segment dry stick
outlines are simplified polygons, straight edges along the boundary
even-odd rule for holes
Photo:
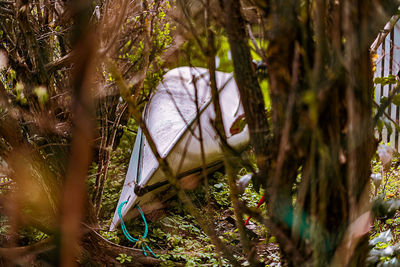
[[[93,206],[96,202],[97,197],[98,193],[98,190],[100,182],[101,172],[103,164],[103,156],[105,152],[105,147],[107,136],[108,135],[104,132],[107,126],[106,119],[107,121],[107,113],[103,114],[105,115],[100,114],[103,118],[101,121],[101,135],[98,162],[97,172],[94,187],[94,193],[92,197],[92,200]],[[102,107],[100,107],[100,113],[102,113]],[[106,113],[106,107],[104,110],[105,110]]]
[[[386,100],[387,101],[385,101],[379,105],[378,104],[378,109],[373,121],[373,126],[377,126],[376,125],[379,119],[385,111],[386,108],[391,104],[394,97],[396,95],[400,92],[400,85],[397,85],[390,93]]]
[[[297,42],[295,45],[295,51],[294,60],[292,64],[292,70],[291,91],[289,95],[287,112],[285,116],[286,118],[284,126],[282,132],[276,166],[275,173],[274,177],[272,181],[272,190],[270,191],[271,201],[270,199],[272,205],[275,205],[276,197],[279,187],[278,189],[279,180],[282,174],[283,169],[289,144],[290,129],[292,125],[292,119],[293,111],[295,103],[295,96],[297,81],[298,83],[299,69],[300,48]],[[299,254],[294,245],[292,244],[291,252],[295,254]],[[296,232],[292,229],[292,235]],[[285,239],[290,240],[286,235]],[[297,260],[301,260],[301,257],[298,257]],[[296,212],[301,214],[301,211]]]
[[[210,205],[210,193],[206,168],[206,161],[204,149],[203,138],[203,134],[201,126],[201,121],[199,117],[199,131],[200,145],[201,161],[202,173],[204,181],[204,185],[206,189],[206,197],[207,205]],[[210,1],[208,0],[206,1],[205,14],[204,12],[206,24],[207,45],[210,50],[210,43],[214,50],[210,53],[214,55],[208,55],[214,57],[214,69],[215,67],[215,59],[214,38],[208,34],[212,31],[210,30],[211,24],[209,10],[210,12]],[[199,105],[199,100],[197,87],[197,83],[193,78],[193,84],[195,88],[196,108],[197,114],[200,114]],[[212,76],[210,71],[209,79],[211,80]],[[212,89],[211,93],[213,98],[214,90]],[[215,81],[215,70],[214,72],[214,83]],[[209,212],[209,216],[213,216],[210,214]],[[215,90],[218,92],[218,89]],[[213,83],[213,81],[210,82]],[[207,209],[210,210],[212,209]]]
[[[1,13],[0,17],[1,16],[7,17],[6,16],[5,14],[13,16],[14,14],[14,12],[10,9],[2,7],[0,7],[0,11]]]
[[[184,149],[182,154],[181,159],[178,166],[176,173],[179,174],[184,162],[186,158],[186,154],[188,149],[187,149],[191,141],[193,136],[191,135],[190,135],[187,140],[185,144]]]
[[[111,62],[109,62],[109,69],[115,79],[117,85],[120,90],[122,96],[128,104],[128,108],[130,112],[138,123],[148,143],[150,148],[158,163],[160,168],[169,182],[173,187],[178,188],[177,177],[173,173],[166,159],[161,157],[158,152],[156,145],[148,130],[147,126],[135,104],[134,99],[130,94],[129,88],[125,82],[122,78],[115,65]],[[202,218],[202,214],[200,214],[195,210],[197,209],[186,195],[181,189],[178,195],[187,206],[206,233],[210,238],[216,247],[217,250],[223,253],[226,258],[235,266],[241,266],[238,262],[233,256],[232,252],[228,250],[222,242],[217,236],[213,228],[208,226],[208,225]]]
[[[131,256],[135,258],[135,263],[141,266],[143,266],[138,264],[142,264],[145,266],[157,266],[160,264],[160,260],[153,257],[148,257],[143,254],[143,250],[131,247],[127,247],[116,244],[106,239],[100,234],[92,227],[82,222],[82,225],[88,233],[85,235],[90,243],[95,245],[99,244],[106,255],[110,252],[114,254],[124,253]]]
[[[123,104],[125,105],[122,105],[113,126],[113,130],[110,142],[106,150],[105,162],[105,166],[103,170],[103,174],[101,178],[96,201],[95,211],[97,218],[99,215],[101,205],[105,182],[107,179],[107,175],[110,162],[110,157],[112,148],[113,148],[116,135],[118,128],[118,126],[122,116],[126,110],[127,104]]]
[[[249,37],[254,47],[257,54],[261,57],[263,62],[267,62],[266,56],[263,50],[259,47],[252,31],[251,26],[250,24],[247,24],[246,27]]]
[[[368,12],[372,6],[370,1],[365,1],[365,5],[358,6],[353,2],[349,1],[345,1],[343,7],[343,36],[347,39],[344,51],[347,56],[343,64],[344,68],[349,72],[347,79],[346,91],[344,96],[347,109],[347,120],[346,127],[348,130],[346,143],[347,147],[347,163],[345,176],[346,180],[344,184],[348,197],[347,205],[342,212],[347,224],[355,220],[361,204],[363,201],[369,203],[367,199],[360,198],[360,194],[368,190],[367,197],[369,194],[370,161],[376,149],[375,139],[373,135],[373,128],[379,117],[394,96],[399,86],[389,96],[387,102],[382,104],[377,113],[372,124],[370,118],[372,109],[371,100],[372,79],[369,52],[364,44],[371,35],[367,28],[370,26]],[[368,239],[363,239],[355,245],[361,248],[352,255],[348,255],[349,264],[345,263],[344,265],[354,265],[361,262],[365,263],[366,251],[368,248]],[[359,18],[356,24],[354,20],[355,16]],[[349,252],[350,247],[348,245],[345,252]],[[360,34],[354,34],[355,31]]]
[[[3,187],[8,186],[14,183],[14,181],[9,180],[11,181],[2,182],[0,183],[0,187]]]
[[[397,22],[399,18],[399,15],[394,15],[386,25],[385,24],[384,30],[383,30],[379,33],[377,37],[373,43],[370,48],[370,53],[372,54],[376,53],[376,52],[378,48],[382,43],[385,39],[388,34],[389,34],[391,30]]]
[[[75,51],[71,51],[71,52],[60,58],[51,62],[46,64],[44,67],[49,74],[51,74],[60,68],[70,66],[73,61],[76,53],[73,52]],[[56,96],[51,96],[54,97]]]
[[[292,253],[295,260],[295,262],[304,262],[304,258],[299,252],[296,248],[295,244],[292,239],[287,236],[284,231],[282,231],[280,227],[270,219],[262,215],[260,211],[250,208],[246,207],[248,206],[243,205],[241,208],[245,210],[246,214],[249,214],[253,219],[257,220],[260,224],[265,225],[267,229],[271,230],[272,233],[282,242],[286,249],[288,251]]]
[[[98,170],[98,174],[96,176],[96,183],[94,199],[93,204],[95,208],[95,213],[97,218],[99,213],[101,204],[105,181],[107,177],[107,173],[108,169],[110,153],[111,153],[110,148],[109,142],[113,143],[114,134],[115,130],[115,121],[113,122],[112,129],[113,132],[109,140],[108,135],[109,137],[108,130],[108,118],[107,105],[104,101],[104,109],[106,112],[104,118],[103,123],[104,137],[102,141],[104,141],[101,147],[101,158],[99,162]],[[121,114],[118,114],[116,120],[117,121]]]
[[[347,197],[348,206],[350,211],[355,211],[357,203],[356,194],[356,185],[354,181],[358,179],[358,175],[356,148],[357,150],[357,133],[354,126],[361,126],[355,121],[359,120],[359,114],[356,109],[358,104],[355,99],[356,97],[354,90],[354,87],[348,86],[346,89],[346,102],[348,109],[348,119],[349,137],[347,141],[348,153],[347,182],[347,186],[348,190]],[[384,107],[390,103],[389,97],[387,101],[379,108],[375,118],[384,111]],[[349,220],[353,220],[354,212],[351,212],[348,217]],[[395,95],[391,94],[390,99]],[[349,47],[346,49],[350,51]]]
[[[49,34],[48,39],[49,46],[46,52],[47,52],[48,56],[48,62],[53,61],[53,60],[55,53],[54,49],[55,40],[55,36]],[[55,79],[56,79],[55,75],[49,75],[49,80],[50,80],[48,84],[50,95],[54,95],[57,91],[55,84]],[[51,12],[48,8],[44,8],[45,10],[45,14],[44,18],[48,20],[46,23],[45,19],[44,21],[45,22],[40,25],[45,25],[51,23],[53,19],[53,12]],[[47,70],[46,65],[45,68],[46,72]],[[38,11],[39,14],[42,11]]]
[[[44,65],[45,64],[44,59],[41,54],[42,49],[39,45],[33,29],[29,19],[30,10],[30,6],[25,4],[21,1],[17,1],[17,18],[20,27],[27,43],[29,49],[28,53],[33,61],[35,67],[38,71],[39,83],[46,84],[48,76],[47,72]]]
[[[226,135],[223,123],[221,106],[219,100],[219,93],[216,82],[216,72],[215,57],[216,53],[215,48],[215,36],[211,29],[210,13],[210,2],[207,0],[206,4],[207,6],[206,10],[207,14],[206,21],[207,47],[206,53],[210,79],[212,96],[216,116],[215,119],[215,126],[216,130],[223,139],[226,140]],[[236,224],[244,250],[251,265],[257,265],[254,255],[256,251],[254,248],[252,251],[250,242],[247,237],[244,230],[245,228],[243,220],[243,212],[239,205],[239,194],[237,186],[236,187],[234,168],[230,158],[232,156],[223,146],[221,147],[224,157],[225,168],[228,180],[228,184],[230,189],[230,197],[234,210],[234,214],[236,218]]]
[[[221,111],[219,107],[218,94],[218,90],[213,90],[212,92],[214,105],[216,114],[216,121],[215,123],[219,128],[222,124],[222,130],[217,130],[218,135],[221,136],[225,136],[224,128],[223,128]],[[184,12],[186,19],[189,23],[189,27],[184,27],[187,29],[194,35],[196,41],[203,52],[203,53],[207,54],[207,51],[203,48],[203,44],[202,43],[197,37],[197,35],[189,17],[186,12]],[[215,74],[215,57],[214,60],[214,71],[210,71],[210,80],[213,85],[213,80],[214,82],[214,87],[212,84],[212,88],[216,89]],[[239,230],[240,233],[242,238],[244,235],[244,229],[243,222],[241,223],[237,221]],[[237,190],[236,185],[233,180],[233,185],[231,182],[231,189],[238,191]],[[227,170],[228,176],[229,178],[229,176],[233,177],[232,172],[233,171]],[[218,118],[221,118],[219,119],[221,123],[218,123]],[[235,201],[233,201],[234,205],[235,206],[236,206]],[[212,58],[212,56],[208,56],[208,58]],[[227,165],[227,163],[225,160],[225,165]],[[225,255],[229,255],[230,254],[225,253]],[[246,247],[246,245],[244,242],[244,246]],[[242,221],[240,216],[240,221]],[[242,227],[242,231],[240,230]],[[212,240],[212,236],[210,236],[211,238]],[[252,261],[252,257],[250,257],[251,259]]]
[[[210,197],[208,180],[206,168],[205,152],[203,140],[202,126],[200,116],[201,116],[201,112],[199,104],[198,92],[197,81],[196,77],[192,72],[192,80],[194,88],[195,93],[195,97],[194,102],[196,106],[196,114],[198,125],[199,132],[199,136],[197,137],[194,132],[189,125],[189,131],[190,129],[192,135],[199,141],[200,145],[201,158],[202,164],[201,168],[202,166],[201,176],[203,177],[205,185],[206,195],[206,200],[208,205],[210,202]],[[183,83],[183,78],[181,81],[186,90],[188,91],[186,86],[187,85]],[[184,120],[183,115],[182,116],[180,111],[179,113]],[[192,65],[191,62],[190,65]],[[190,57],[189,60],[190,62]]]
[[[193,82],[195,90],[195,97],[196,111],[198,118],[199,139],[200,144],[200,148],[202,165],[202,176],[203,176],[206,193],[206,200],[208,206],[210,203],[210,197],[209,186],[206,168],[205,152],[203,140],[202,126],[200,116],[200,111],[198,95],[197,80],[196,82],[195,78],[193,74]]]
[[[217,233],[213,227],[209,227],[207,226],[211,223],[206,221],[207,217],[202,214],[198,212],[198,210],[194,205],[190,199],[183,190],[179,190],[178,196],[188,208],[188,209],[191,213],[196,219],[202,228],[210,238],[211,240],[214,244],[216,248],[216,250],[220,252],[224,257],[228,259],[230,263],[234,266],[241,266],[239,262],[233,257],[233,254],[219,238],[218,239]]]
[[[184,116],[178,106],[171,92],[167,89],[167,91],[166,91],[173,103],[178,113],[184,122],[187,128],[191,133],[192,136],[199,140],[199,136],[198,138],[197,136],[186,120]],[[199,116],[199,114],[201,113],[197,113],[198,118]]]
[[[91,147],[91,126],[88,122],[90,119],[90,115],[84,112],[88,109],[80,104],[76,104],[75,113],[79,113],[79,118],[76,122],[76,127],[74,131],[74,135],[75,137],[71,145],[71,153],[66,180],[64,187],[64,192],[62,214],[62,251],[61,258],[62,266],[74,266],[77,253],[76,251],[80,237],[79,223],[82,219],[83,211],[84,196],[86,191],[85,184],[85,180],[90,161]]]
[[[200,144],[202,167],[201,175],[202,175],[204,180],[206,193],[206,197],[207,205],[211,204],[210,203],[210,197],[208,180],[206,168],[205,153],[203,139],[202,127],[201,120],[200,116],[201,116],[199,104],[198,93],[197,80],[194,74],[192,74],[192,78],[193,84],[195,91],[195,95],[196,113],[198,123],[199,135],[198,139]],[[227,249],[222,243],[219,239],[215,230],[210,226],[207,230],[207,235],[214,240],[214,244],[218,244],[218,250],[224,251],[227,256]],[[187,201],[188,199],[190,200],[187,196],[183,195],[186,192],[182,191],[183,198],[181,197],[186,205],[189,206],[191,211],[196,214],[196,218],[201,221],[202,216],[198,213],[197,208],[193,205],[191,201]],[[207,212],[207,217],[211,219],[213,215]],[[206,221],[203,221],[202,225],[207,225]],[[231,258],[230,261],[234,260],[234,258]]]
[[[119,14],[117,23],[113,23],[114,29],[105,31],[104,26],[105,22],[101,23],[100,22],[101,27],[100,32],[105,32],[110,33],[113,35],[108,39],[110,40],[106,46],[106,47],[101,48],[99,52],[99,57],[105,56],[112,47],[117,43],[117,39],[119,35],[121,27],[127,15],[128,7],[130,1],[128,0],[124,0],[121,5],[121,7],[122,8],[118,9],[124,11],[120,15],[118,11],[116,14]],[[105,14],[102,16],[103,20],[107,19],[109,23],[110,21],[111,23],[112,18],[108,16],[111,16],[109,9],[109,5],[108,1],[107,1],[105,9]],[[114,6],[115,8],[116,4],[115,2]]]
[[[152,152],[156,158],[159,165],[161,169],[166,176],[170,181],[173,186],[176,186],[176,178],[173,174],[172,170],[169,165],[165,158],[161,157],[158,151],[155,143],[147,127],[145,122],[142,118],[140,111],[137,108],[135,102],[134,97],[130,95],[130,89],[126,83],[123,79],[114,63],[110,61],[108,65],[110,73],[114,76],[117,85],[120,90],[122,96],[125,100],[127,102],[129,111],[133,116],[136,122],[139,124]]]
[[[42,14],[39,0],[35,0],[35,5],[36,11],[35,13],[37,14],[38,18],[39,25],[45,25],[46,23],[44,22]],[[45,12],[47,12],[46,10]]]
[[[384,114],[386,118],[387,116],[387,120],[388,119],[394,124],[400,127],[399,123],[394,120],[387,112],[383,111],[382,114],[383,112],[383,116]],[[378,108],[381,106],[375,101],[373,101],[374,105]]]
[[[177,171],[176,173],[179,174],[183,164],[187,152],[187,148],[191,141],[192,136],[193,137],[200,142],[201,148],[202,149],[203,148],[202,152],[202,161],[204,165],[201,170],[206,169],[205,163],[205,159],[203,159],[204,152],[203,139],[201,139],[197,136],[192,128],[195,124],[191,125],[187,122],[177,104],[172,94],[168,89],[166,86],[167,92],[173,102],[174,105],[178,113],[184,122],[187,128],[190,132],[191,133],[190,137],[186,143],[184,149],[180,162],[178,166]],[[198,104],[198,98],[197,94],[198,90],[197,85],[196,78],[194,74],[192,74],[192,78],[193,84],[195,91],[196,115],[195,119],[196,119],[199,125],[199,130],[201,134],[201,126],[200,119],[201,113]],[[179,79],[181,80],[181,85],[184,86],[184,87],[188,94],[189,94],[188,89],[183,79]],[[204,176],[205,179],[207,179],[207,175],[202,172]],[[206,194],[209,195],[209,193],[207,190],[208,187],[206,187]]]

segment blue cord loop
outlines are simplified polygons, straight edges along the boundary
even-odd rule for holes
[[[139,241],[139,239],[132,237],[129,233],[126,227],[121,214],[122,207],[129,201],[123,201],[118,207],[118,214],[121,221],[121,227],[124,235],[130,242],[135,243],[138,241]],[[145,239],[147,237],[148,231],[148,226],[143,212],[139,205],[136,205],[136,207],[141,215],[145,225],[145,230],[143,235],[141,239]],[[146,249],[153,255],[153,257],[157,258],[157,257],[149,247],[148,245],[143,242],[142,249],[145,256],[147,256]]]

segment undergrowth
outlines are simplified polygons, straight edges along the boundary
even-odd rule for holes
[[[179,263],[188,266],[195,266],[203,264],[211,266],[229,266],[228,262],[216,252],[215,247],[192,215],[186,211],[180,200],[176,197],[166,203],[166,208],[159,214],[149,216],[149,234],[144,242],[157,252],[163,266],[174,266]],[[212,200],[207,204],[204,186],[200,186],[196,190],[188,192],[193,202],[201,212],[209,217],[207,221],[217,230],[218,236],[229,248],[235,256],[242,264],[246,265],[246,260],[240,256],[241,252],[239,237],[235,224],[226,175],[222,172],[216,172],[209,179],[209,194]],[[112,161],[104,191],[101,213],[103,229],[101,233],[103,237],[115,243],[125,246],[134,246],[123,235],[120,228],[114,232],[107,231],[121,190],[129,159],[135,136],[131,131],[126,131],[119,147],[113,152]],[[397,250],[400,246],[400,213],[396,212],[390,216],[378,216],[371,227],[370,236],[370,243],[371,251],[368,261],[370,266],[396,266],[398,258]],[[281,266],[281,259],[275,237],[269,234],[268,229],[253,222],[248,227],[256,236],[252,243],[257,246],[259,260],[267,266]],[[399,158],[394,158],[391,170],[384,177],[375,197],[375,189],[372,182],[370,197],[372,204],[377,199],[386,204],[400,197],[400,169]],[[262,194],[255,191],[250,183],[240,198],[251,207],[255,207]],[[131,235],[135,237],[142,236],[144,229],[144,222],[138,217],[126,222],[127,227]],[[381,173],[382,167],[377,157],[372,162],[372,171],[376,174]],[[129,259],[120,255],[118,260],[127,263]],[[92,165],[92,172],[96,170],[98,166]],[[240,174],[245,175],[247,170],[243,169]],[[93,179],[90,180],[89,187],[93,184]],[[135,247],[141,247],[137,243]]]
[[[155,251],[163,266],[173,266],[180,264],[187,266],[207,265],[212,266],[229,266],[228,261],[222,256],[218,254],[210,239],[201,228],[197,221],[185,208],[180,200],[176,197],[166,202],[166,208],[156,214],[148,215],[149,233],[144,242]],[[397,156],[393,161],[390,171],[386,173],[375,195],[375,189],[372,182],[370,196],[373,207],[378,204],[384,206],[392,212],[377,214],[370,231],[370,246],[371,250],[368,260],[369,266],[400,266],[400,214],[398,210],[400,204],[400,162]],[[208,217],[206,221],[217,231],[218,238],[231,250],[233,255],[244,265],[248,263],[241,255],[241,248],[230,199],[226,175],[222,172],[216,172],[209,179],[209,194],[211,198],[210,202],[206,201],[206,190],[203,185],[188,194],[201,213]],[[112,152],[112,158],[104,191],[100,216],[101,235],[110,241],[120,245],[141,247],[141,243],[134,245],[127,240],[119,227],[114,233],[108,230],[124,180],[135,137],[135,125],[132,121],[122,138],[118,148]],[[253,235],[253,243],[257,248],[257,257],[267,266],[282,266],[281,259],[278,246],[275,239],[264,226],[259,225],[253,221],[247,228]],[[20,245],[29,245],[45,239],[47,235],[32,228],[27,228],[20,231]],[[138,217],[125,222],[131,236],[138,237],[143,236],[144,226],[143,221]],[[255,207],[263,192],[257,193],[250,184],[240,198],[251,207]],[[0,241],[5,242],[10,227],[6,217],[0,215]],[[97,166],[95,162],[91,168],[88,183],[89,190],[93,187]],[[382,167],[380,162],[377,158],[372,161],[372,170],[374,174],[382,173]],[[122,264],[130,263],[134,264],[134,260],[125,254],[121,254],[115,259]],[[247,170],[243,169],[240,174],[245,175]],[[3,188],[0,195],[8,191]]]

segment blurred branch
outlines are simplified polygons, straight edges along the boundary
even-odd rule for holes
[[[400,127],[399,123],[394,120],[387,112],[383,111],[383,113],[381,114],[386,115],[384,116],[394,124]],[[379,108],[380,106],[375,100],[374,103],[375,107]]]
[[[192,36],[196,41],[201,51],[206,51],[203,43],[199,37],[200,37],[200,35],[197,31],[195,26],[194,26],[191,14],[189,14],[189,9],[190,11],[189,5],[190,3],[184,0],[179,0],[179,4],[186,20],[188,23],[188,25],[187,25],[183,23],[179,23],[183,26],[192,34]]]
[[[70,53],[52,62],[46,64],[45,67],[46,71],[50,74],[54,72],[63,67],[69,66],[70,65],[74,62],[75,58],[74,59],[76,52],[72,51]]]
[[[88,0],[83,3],[74,0],[71,4],[72,13],[76,15],[76,22],[74,30],[76,35],[76,39],[75,48],[77,52],[75,64],[75,71],[73,81],[74,102],[73,113],[74,128],[72,134],[74,137],[72,141],[69,162],[63,189],[63,194],[61,216],[61,266],[77,266],[76,258],[79,256],[79,245],[82,237],[81,228],[81,222],[84,217],[85,201],[87,192],[86,183],[86,179],[91,159],[93,132],[92,93],[90,90],[93,76],[93,72],[96,66],[96,55],[97,40],[88,28],[88,17],[87,15],[90,5]]]
[[[126,18],[128,10],[128,6],[131,2],[128,0],[124,0],[118,5],[122,5],[117,9],[116,9],[115,5],[108,5],[108,0],[105,6],[105,10],[102,18],[103,22],[100,25],[100,30],[105,33],[110,33],[110,36],[107,35],[108,42],[105,44],[105,47],[100,47],[99,56],[102,57],[106,55],[110,50],[117,43],[117,39],[119,36],[121,27]],[[111,23],[113,21],[111,28],[107,28]],[[114,12],[112,12],[113,10],[114,8]]]
[[[226,140],[226,135],[224,126],[219,96],[219,89],[217,88],[216,77],[216,70],[215,59],[216,55],[215,40],[215,35],[211,28],[211,10],[210,1],[206,0],[206,29],[207,45],[203,53],[205,54],[210,77],[210,82],[212,97],[215,113],[215,117],[214,126],[219,135],[221,140]],[[245,253],[250,264],[256,266],[258,263],[255,257],[255,250],[251,249],[251,245],[248,238],[245,233],[244,228],[243,213],[238,204],[239,198],[239,194],[235,179],[236,175],[233,162],[231,160],[232,155],[230,155],[228,150],[221,146],[224,157],[225,168],[228,179],[228,183],[230,190],[230,199],[232,203],[236,220],[236,226],[239,232],[241,242]]]
[[[0,183],[0,187],[3,187],[8,186],[14,183],[14,182],[10,180],[11,181],[1,182]]]
[[[8,260],[13,263],[19,262],[18,261],[18,260],[24,257],[30,256],[34,256],[40,253],[44,253],[45,252],[53,249],[56,247],[54,243],[54,239],[52,238],[46,238],[45,240],[41,241],[38,242],[32,245],[28,246],[15,247],[5,248],[0,247],[0,253],[1,257]]]
[[[0,7],[0,12],[4,14],[1,15],[5,16],[3,15],[14,15],[14,12],[10,9],[2,7]]]

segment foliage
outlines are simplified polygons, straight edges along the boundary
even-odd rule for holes
[[[127,252],[110,252],[110,243],[91,243],[90,231],[98,231],[103,238],[123,246],[131,246],[120,231],[110,233],[108,228],[128,165],[137,125],[130,117],[135,109],[141,111],[164,75],[165,67],[192,65],[234,73],[246,114],[246,120],[239,120],[230,134],[249,128],[254,161],[225,145],[220,146],[224,156],[225,173],[218,173],[208,180],[208,185],[186,193],[190,198],[184,207],[179,198],[169,203],[164,216],[150,223],[150,232],[146,241],[160,251],[168,251],[159,257],[165,266],[183,263],[189,266],[205,264],[214,266],[276,264],[325,266],[335,260],[363,262],[363,251],[345,251],[341,258],[339,248],[354,212],[363,204],[360,196],[368,184],[369,165],[374,149],[373,127],[391,132],[398,123],[383,119],[385,106],[400,103],[398,92],[382,100],[375,119],[371,118],[372,68],[368,45],[380,23],[373,10],[387,11],[384,20],[398,8],[371,0],[362,5],[344,1],[269,1],[267,8],[262,1],[207,1],[201,4],[197,1],[156,1],[88,1],[78,5],[76,1],[0,1],[0,55],[6,54],[7,63],[0,62],[0,156],[1,167],[0,200],[0,246],[29,246],[28,251],[48,240],[47,248],[5,259],[7,265],[48,265],[48,262],[29,262],[43,259],[43,252],[63,258],[65,266],[76,262],[75,247],[80,243],[91,256],[94,263],[103,262],[95,255],[103,255],[109,262],[130,263],[134,257]],[[372,264],[395,264],[398,251],[398,188],[396,175],[389,175],[386,187],[377,191],[383,195],[373,203],[378,217],[371,235]],[[264,193],[268,203],[246,229],[242,223]],[[254,183],[242,192],[237,192],[235,185],[237,177],[252,172]],[[267,78],[257,77],[252,59],[263,60],[268,67]],[[142,236],[143,221],[131,220],[126,224],[132,235]],[[395,76],[374,79],[375,84],[398,86]],[[172,56],[182,46],[183,55]]]
[[[400,242],[400,193],[400,172],[399,174],[400,167],[398,164],[398,158],[396,158],[389,173],[385,177],[385,185],[381,185],[378,191],[378,197],[372,201],[374,201],[372,209],[377,217],[371,229],[370,244],[371,250],[367,262],[371,266],[395,266],[399,264],[397,256],[400,252],[399,248]],[[381,163],[375,160],[372,166],[374,171],[375,172],[380,172],[382,168]],[[379,209],[379,213],[376,212],[378,204],[383,208]]]
[[[129,255],[122,253],[124,254],[118,254],[120,255],[116,258],[122,265],[125,262],[130,262],[132,261],[132,257],[131,256],[127,256]]]
[[[80,163],[85,165],[84,161],[73,162],[85,152],[70,157],[73,140],[77,140],[83,132],[81,126],[90,128],[87,142],[80,146],[82,152],[86,146],[93,144],[93,155],[88,172],[81,172],[85,177],[74,177],[82,181],[87,177],[87,192],[73,186],[74,193],[87,195],[90,202],[77,204],[73,209],[82,206],[85,211],[85,225],[106,227],[114,210],[126,171],[137,126],[130,116],[125,102],[120,97],[114,80],[110,78],[107,65],[112,61],[116,61],[124,79],[133,81],[131,86],[132,94],[137,94],[137,103],[142,109],[151,92],[161,80],[164,73],[164,59],[162,55],[171,45],[174,28],[166,14],[172,7],[170,1],[117,1],[110,5],[105,1],[89,1],[78,5],[73,1],[40,1],[35,2],[19,1],[1,2],[0,31],[0,209],[0,243],[2,247],[9,242],[24,246],[34,245],[44,238],[54,248],[50,253],[61,255],[59,238],[63,238],[62,225],[74,224],[70,218],[63,218],[65,210],[64,202],[71,203],[81,197],[71,198],[64,191],[70,181],[68,173],[79,168]],[[120,238],[116,233],[101,231],[102,236],[118,244]],[[130,257],[121,254],[118,261],[129,261]],[[88,120],[80,125],[79,121],[84,117]],[[81,235],[74,232],[70,237],[75,236]],[[93,257],[94,262],[102,260]],[[23,219],[13,220],[14,216]],[[88,250],[95,254],[97,250]]]

